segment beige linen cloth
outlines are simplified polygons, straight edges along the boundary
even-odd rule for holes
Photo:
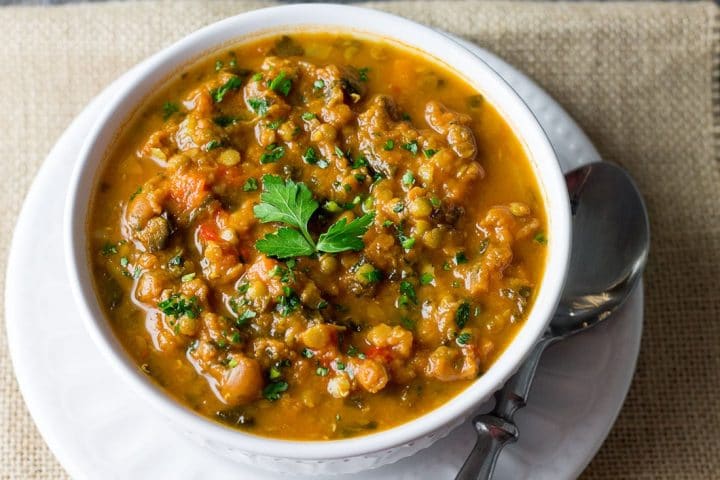
[[[720,479],[720,164],[718,160],[718,10],[712,3],[648,4],[428,2],[399,1],[372,5],[458,34],[496,53],[529,74],[569,111],[589,135],[604,158],[621,164],[633,174],[646,197],[651,217],[653,240],[645,287],[645,329],[636,376],[623,411],[604,446],[582,477],[589,479]],[[268,4],[247,1],[196,3],[145,2],[0,9],[0,166],[5,184],[0,193],[0,268],[4,273],[10,237],[23,197],[45,155],[75,115],[108,83],[137,62],[188,33],[215,20]],[[19,394],[8,357],[4,328],[0,332],[0,479],[60,479],[66,475],[36,431]]]

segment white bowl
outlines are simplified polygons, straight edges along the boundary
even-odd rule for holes
[[[544,132],[524,102],[488,65],[451,39],[427,27],[387,13],[350,6],[314,4],[275,7],[245,13],[208,26],[188,36],[145,61],[135,75],[106,107],[87,137],[71,180],[65,215],[66,258],[71,285],[89,334],[107,359],[141,398],[183,431],[217,453],[267,469],[297,473],[346,473],[377,467],[413,454],[446,435],[457,425],[464,421],[510,377],[545,329],[557,305],[566,275],[570,249],[570,219],[568,195],[556,156]],[[139,371],[114,335],[99,304],[94,290],[88,254],[86,229],[90,199],[105,156],[123,125],[147,96],[183,66],[220,47],[259,34],[307,29],[331,31],[353,31],[389,38],[423,51],[460,74],[495,107],[522,141],[539,182],[547,210],[549,239],[546,269],[535,303],[517,336],[491,367],[467,389],[440,407],[412,421],[387,430],[361,437],[329,441],[289,441],[261,437],[228,428],[198,415],[176,402]]]

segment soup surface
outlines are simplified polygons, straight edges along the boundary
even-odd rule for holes
[[[186,407],[223,423],[255,434],[288,439],[337,439],[370,433],[409,421],[448,401],[486,371],[515,335],[531,306],[545,266],[546,218],[540,192],[522,145],[498,113],[459,76],[416,52],[385,41],[341,35],[306,33],[263,38],[211,55],[178,74],[134,116],[110,152],[94,196],[88,228],[96,289],[115,332],[140,369]]]

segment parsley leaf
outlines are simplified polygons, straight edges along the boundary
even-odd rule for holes
[[[414,155],[417,155],[418,151],[418,145],[417,141],[413,141],[406,143],[402,145],[402,148],[408,151]]]
[[[270,89],[278,93],[280,93],[284,96],[288,95],[292,87],[292,79],[287,76],[286,72],[282,71],[269,84]]]
[[[243,186],[243,191],[247,192],[251,191],[254,191],[258,189],[258,184],[256,179],[252,177],[249,177]]]
[[[288,387],[288,383],[284,381],[280,381],[271,383],[265,386],[262,393],[264,398],[270,401],[277,401],[280,397],[283,392],[287,391]]]
[[[226,81],[226,83],[216,89],[211,90],[210,92],[214,102],[218,103],[222,102],[226,94],[231,91],[239,89],[242,85],[242,82],[240,78],[236,76],[232,76],[231,78]]]
[[[180,107],[175,103],[167,101],[164,102],[162,107],[163,113],[163,121],[167,121],[172,115],[180,111]]]
[[[261,164],[273,163],[277,161],[284,156],[285,152],[285,147],[278,145],[274,143],[266,147],[266,152],[261,155],[260,160]]]
[[[310,191],[304,183],[296,183],[291,180],[283,181],[280,177],[272,175],[263,175],[263,191],[260,203],[253,208],[254,215],[263,223],[274,222],[281,222],[299,229],[310,245],[314,244],[307,229],[307,224],[313,214],[319,206]]]
[[[246,100],[250,108],[258,115],[262,117],[266,115],[270,107],[269,103],[266,98],[262,98],[253,97]]]
[[[318,250],[329,253],[335,253],[349,250],[358,251],[364,247],[362,237],[367,231],[374,219],[374,213],[369,213],[348,223],[344,217],[330,227],[327,232],[320,235],[317,245]]]
[[[282,227],[275,233],[271,233],[256,242],[256,248],[261,252],[280,259],[290,258],[298,256],[307,256],[314,253],[315,249],[311,243],[298,231],[287,227]]]
[[[312,215],[320,206],[304,183],[297,183],[291,180],[284,181],[280,177],[266,174],[263,178],[263,191],[260,204],[256,205],[253,210],[255,216],[263,223],[280,222],[294,228],[282,227],[275,233],[271,233],[256,242],[256,248],[267,255],[279,258],[290,258],[296,256],[307,256],[319,251],[333,253],[351,250],[357,251],[365,247],[362,239],[374,218],[374,213],[367,214],[348,223],[345,217],[332,225],[327,232],[321,234],[316,245],[309,232],[307,226]]]
[[[185,316],[196,319],[200,311],[200,307],[197,303],[197,298],[193,297],[189,299],[177,293],[174,293],[165,300],[158,302],[158,308],[166,315],[178,318]]]
[[[470,306],[468,302],[462,302],[458,308],[455,315],[455,321],[458,327],[462,329],[467,323],[470,317]]]

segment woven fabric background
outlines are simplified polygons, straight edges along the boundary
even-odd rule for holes
[[[636,376],[625,406],[605,445],[582,477],[589,479],[720,479],[720,212],[720,166],[717,154],[718,119],[717,100],[718,9],[711,3],[652,4],[536,3],[503,3],[427,1],[398,2],[370,4],[464,36],[495,52],[533,77],[577,119],[606,159],[623,165],[633,174],[646,197],[651,217],[653,244],[647,274],[645,331]],[[197,2],[148,2],[0,9],[0,164],[4,184],[0,194],[0,268],[4,273],[10,237],[22,200],[38,167],[61,132],[92,97],[117,76],[142,59],[197,28],[224,17],[268,4],[245,1]],[[7,352],[4,328],[0,332],[0,479],[59,479],[66,475],[38,435],[19,394]]]

